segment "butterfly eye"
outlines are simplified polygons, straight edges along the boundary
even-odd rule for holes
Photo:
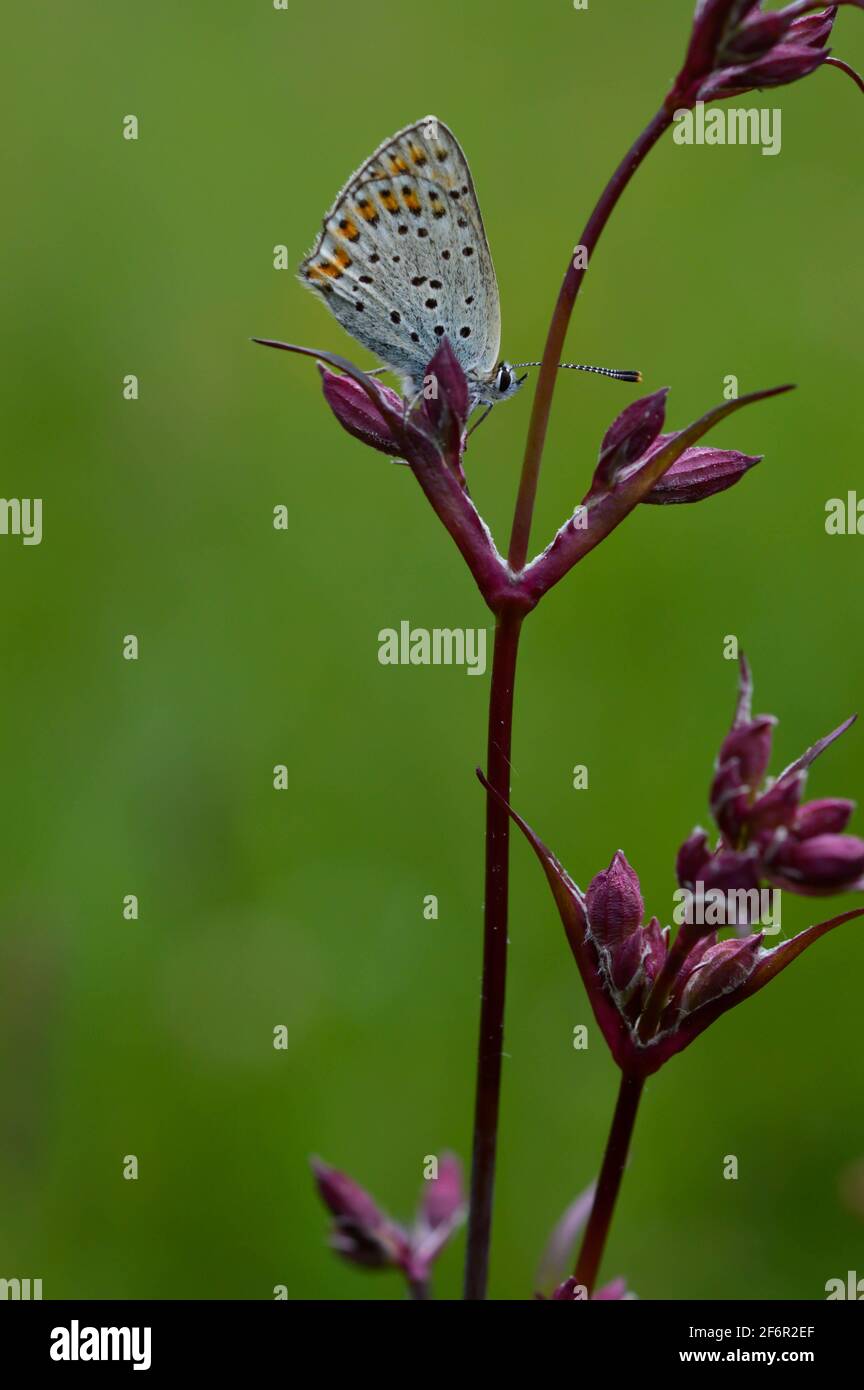
[[[500,393],[506,393],[510,388],[512,382],[512,378],[510,373],[504,365],[499,368],[497,385]]]

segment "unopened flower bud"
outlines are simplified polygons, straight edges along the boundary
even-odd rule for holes
[[[762,932],[741,940],[733,938],[714,944],[704,953],[696,966],[687,976],[680,998],[680,1008],[683,1013],[691,1013],[703,1005],[739,987],[750,975],[758,958],[762,942]]]
[[[375,406],[369,395],[359,383],[347,375],[341,375],[319,366],[325,398],[339,422],[349,434],[379,451],[396,457],[400,452],[400,447],[393,438],[385,416]],[[379,383],[373,385],[384,403],[401,414],[403,407],[401,398],[393,391]]]
[[[618,946],[640,926],[645,911],[638,878],[620,849],[613,858],[608,869],[597,874],[587,889],[586,904],[591,934],[598,943],[613,948]]]
[[[701,878],[704,867],[711,855],[707,833],[698,826],[679,849],[676,861],[676,873],[679,884],[683,887],[693,888],[696,882]]]
[[[856,804],[850,800],[839,798],[825,798],[804,803],[797,811],[792,827],[795,835],[803,839],[825,834],[836,834],[844,831]]]
[[[861,887],[861,880],[864,875],[864,840],[848,835],[828,833],[801,840],[794,836],[786,836],[772,848],[765,861],[766,871],[773,882],[802,894],[814,896],[833,894]]]
[[[643,503],[660,505],[696,503],[734,486],[753,467],[761,461],[762,456],[750,456],[734,450],[721,450],[710,448],[694,447],[685,451],[677,461],[671,466],[643,499]],[[654,447],[661,447],[671,436],[660,436]]]

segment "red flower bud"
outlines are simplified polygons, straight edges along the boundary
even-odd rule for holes
[[[710,811],[728,843],[737,844],[742,833],[748,809],[750,790],[744,779],[739,761],[734,758],[724,765],[720,766],[712,782],[709,797]]]
[[[759,933],[742,940],[731,938],[710,946],[687,974],[680,997],[680,1011],[685,1014],[691,1013],[703,1005],[741,986],[753,970],[761,949],[763,934]]]
[[[732,729],[723,741],[716,765],[721,768],[733,760],[737,762],[741,781],[752,791],[756,790],[764,778],[771,756],[773,729],[778,721],[774,716],[765,715]]]
[[[421,1271],[421,1277],[428,1273],[428,1269],[462,1221],[465,1209],[461,1163],[455,1155],[448,1153],[441,1157],[438,1167],[438,1176],[425,1182],[418,1218],[412,1236],[413,1268]]]
[[[778,780],[760,797],[754,803],[748,812],[748,820],[751,836],[761,836],[781,826],[791,826],[798,813],[798,806],[805,782],[807,777],[802,773]]]
[[[602,441],[598,463],[587,499],[609,492],[614,487],[620,476],[630,465],[642,460],[660,433],[664,422],[668,387],[629,404],[612,423]]]
[[[400,453],[400,447],[393,438],[385,416],[376,409],[368,394],[360,384],[348,376],[335,374],[319,364],[325,398],[339,422],[349,434],[379,451],[395,457]],[[401,414],[403,406],[401,398],[397,393],[376,382],[375,387],[385,405]]]
[[[336,1220],[331,1236],[331,1245],[336,1252],[349,1261],[370,1268],[383,1268],[401,1265],[409,1253],[406,1234],[382,1213],[368,1193],[346,1175],[313,1158],[312,1166],[319,1193]]]
[[[855,802],[846,799],[836,798],[827,798],[804,803],[797,811],[792,825],[793,833],[802,839],[825,834],[836,834],[844,831],[855,808]]]
[[[586,896],[586,904],[591,935],[598,944],[614,948],[620,946],[640,925],[645,912],[638,878],[620,849],[613,858],[608,869],[597,874],[589,886]]]
[[[711,857],[707,833],[698,826],[679,849],[676,861],[676,873],[679,884],[683,887],[692,888],[701,877],[705,866]]]
[[[765,858],[765,870],[772,882],[798,893],[812,896],[827,895],[864,887],[861,881],[864,874],[864,841],[854,836],[828,833],[801,840],[793,836],[786,836],[776,842]]]
[[[643,499],[643,503],[661,505],[694,503],[726,490],[738,482],[750,469],[761,461],[763,456],[750,456],[734,450],[693,447],[684,452]],[[660,450],[674,435],[660,435],[648,453]]]
[[[424,1189],[417,1221],[410,1234],[383,1213],[365,1190],[344,1174],[313,1158],[311,1165],[321,1197],[335,1219],[330,1238],[331,1247],[344,1259],[367,1268],[397,1268],[413,1284],[426,1284],[432,1264],[462,1220],[464,1210],[460,1163],[454,1155],[445,1153],[440,1160],[437,1178],[430,1179]]]

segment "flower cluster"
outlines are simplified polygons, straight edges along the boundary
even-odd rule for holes
[[[756,889],[762,880],[801,895],[818,896],[864,889],[864,840],[844,833],[855,803],[839,797],[802,802],[810,765],[855,722],[851,718],[816,743],[772,781],[762,786],[770,759],[775,718],[769,715],[751,716],[752,682],[748,665],[742,657],[739,696],[732,726],[721,746],[710,791],[710,809],[721,836],[712,850],[707,833],[698,827],[683,844],[676,859],[679,884],[689,889]]]
[[[584,894],[526,822],[508,806],[509,813],[528,839],[546,874],[597,1021],[621,1070],[634,1077],[647,1077],[693,1041],[715,1019],[762,988],[816,940],[837,925],[864,914],[862,907],[813,926],[772,948],[766,946],[764,932],[720,940],[714,927],[684,922],[675,938],[653,916],[647,923],[638,875],[619,850],[607,869],[595,875]],[[851,719],[816,744],[762,792],[759,788],[770,756],[772,716],[750,716],[751,683],[749,669],[742,660],[740,692],[733,726],[722,746],[712,790],[712,808],[722,830],[719,846],[710,852],[704,830],[694,832],[677,856],[679,880],[689,888],[699,882],[734,890],[754,888],[762,878],[802,894],[825,894],[864,888],[864,841],[843,833],[854,804],[837,798],[800,802],[811,762],[852,723]]]
[[[798,0],[778,10],[764,11],[761,0],[699,0],[686,59],[666,103],[670,107],[693,106],[697,102],[734,97],[750,90],[780,86],[806,77],[827,62],[844,69],[863,87],[861,80],[847,65],[829,57],[827,46],[841,4],[864,8],[864,0],[838,0],[826,8],[817,0]]]

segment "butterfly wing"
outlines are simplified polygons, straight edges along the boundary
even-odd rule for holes
[[[464,153],[450,130],[435,117],[427,117],[388,138],[348,181],[325,218],[316,244],[300,266],[300,278],[319,293],[343,327],[394,371],[416,382],[446,333],[466,375],[486,379],[495,371],[500,344],[500,310],[497,282],[473,182]]]

